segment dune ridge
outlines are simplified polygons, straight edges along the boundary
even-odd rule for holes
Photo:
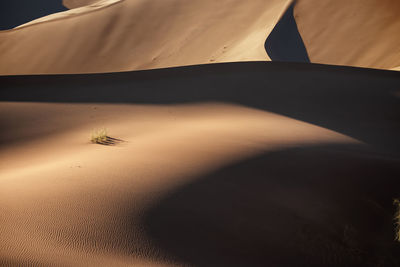
[[[400,79],[399,70],[400,58],[398,37],[400,4],[394,0],[268,0],[63,0],[63,5],[70,10],[37,19],[10,30],[0,32],[0,266],[287,266],[334,267],[338,266],[387,267],[400,266],[400,246],[396,240],[393,199],[400,199]],[[96,143],[91,142],[92,132],[106,128],[108,142]],[[299,61],[304,63],[272,61]]]
[[[173,0],[159,1],[128,0],[89,12],[85,12],[90,6],[75,9],[50,16],[51,20],[7,31],[0,32],[0,75],[23,74],[115,72],[142,69],[162,68],[176,66],[223,62],[269,60],[264,48],[264,42],[275,25],[292,1],[284,0],[263,1],[257,0],[246,2],[237,0],[209,1],[196,1]],[[65,14],[74,14],[65,19],[54,19]]]
[[[263,46],[267,38],[287,9],[293,4],[295,21],[311,62],[317,63],[387,69],[395,69],[400,63],[400,38],[397,38],[400,27],[397,15],[400,11],[400,6],[396,0],[379,1],[375,0],[327,1],[301,0],[297,1],[285,0],[264,1],[258,0],[246,2],[235,0],[224,0],[219,2],[194,0],[189,2],[182,0],[152,1],[131,0],[71,1],[63,1],[70,10],[50,15],[25,24],[15,29],[0,32],[0,75],[27,74],[94,73],[126,71],[223,62],[270,60]]]
[[[74,8],[73,10],[69,10],[49,15],[29,22],[18,26],[13,29],[18,29],[24,27],[31,26],[40,23],[49,22],[55,20],[66,19],[73,16],[83,15],[90,12],[103,8],[104,8],[117,3],[126,0],[98,0],[93,3],[88,5],[84,5],[80,7]]]
[[[63,5],[68,8],[71,9],[77,8],[94,4],[94,3],[102,1],[103,0],[62,0]]]

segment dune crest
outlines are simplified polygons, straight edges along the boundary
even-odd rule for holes
[[[0,75],[17,74],[80,73],[113,72],[221,62],[269,60],[264,47],[264,42],[275,25],[292,1],[286,0],[274,0],[270,1],[258,0],[249,1],[233,0],[209,1],[199,0],[190,1],[182,0],[150,1],[145,0],[127,0],[102,8],[102,3],[109,5],[109,1],[74,9],[48,17],[48,21],[42,22],[0,33]],[[85,11],[97,8],[93,13]]]
[[[89,5],[96,4],[94,3],[99,2],[103,0],[62,0],[62,4],[66,7],[70,9],[72,9]]]
[[[67,18],[72,16],[83,15],[83,14],[115,4],[125,0],[99,0],[101,1],[97,1],[92,4],[87,5],[75,8],[74,9],[49,15],[32,21],[21,25],[15,28],[15,29],[34,25],[39,23],[48,22],[55,20]]]

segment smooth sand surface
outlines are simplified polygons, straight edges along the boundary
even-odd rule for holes
[[[93,4],[102,0],[62,0],[62,4],[66,7],[70,9],[81,7]]]
[[[2,258],[28,261],[32,259],[43,264],[59,263],[87,265],[107,259],[113,264],[123,262],[130,256],[135,264],[136,258],[149,260],[163,256],[142,229],[141,221],[144,213],[161,198],[183,184],[192,182],[194,177],[264,151],[273,151],[287,146],[304,145],[311,143],[355,142],[339,134],[277,115],[233,105],[219,104],[207,104],[172,106],[49,104],[2,103],[3,109],[16,111],[9,116],[30,114],[38,117],[35,126],[24,132],[26,139],[38,131],[55,132],[22,144],[17,143],[1,152],[0,200],[2,213],[1,231],[2,247]],[[110,128],[110,135],[128,141],[117,146],[92,145],[88,142],[91,129],[103,124]],[[78,118],[82,124],[70,126],[64,124],[61,114],[67,118]],[[65,130],[47,129],[48,125]],[[59,124],[49,124],[49,120],[57,120]],[[291,132],[300,132],[294,137]]]
[[[283,13],[292,1],[288,0],[273,0],[269,1],[259,0],[246,1],[236,0],[207,1],[201,0],[167,0],[159,1],[137,0],[103,0],[89,5],[45,17],[12,30],[0,32],[0,75],[21,74],[78,73],[113,72],[221,62],[269,60],[264,48],[264,42]]]
[[[260,63],[219,64],[115,74],[1,77],[0,109],[2,130],[0,136],[0,263],[18,266],[31,264],[46,266],[165,266],[170,265],[227,266],[397,266],[400,246],[394,240],[392,199],[398,196],[400,168],[399,150],[400,78],[397,72],[355,69],[302,64]],[[92,128],[108,127],[110,137],[122,140],[111,146],[91,144],[89,140]]]
[[[295,11],[295,18],[300,32],[308,52],[311,62],[328,64],[343,65],[387,69],[391,69],[400,65],[400,21],[399,17],[400,11],[400,2],[396,0],[300,0],[296,2]]]
[[[309,61],[317,63],[387,69],[394,69],[400,65],[400,21],[398,17],[400,6],[398,0],[331,0],[327,1],[307,0],[277,0],[265,1],[261,0],[245,1],[236,0],[206,1],[166,0],[162,1],[144,0],[66,0],[62,3],[71,10],[49,15],[24,24],[10,30],[0,32],[0,75],[33,74],[94,73],[139,70],[211,63],[270,60],[264,46],[265,41],[290,5],[294,3],[294,20],[290,19],[286,24],[289,28],[279,25],[266,48],[273,48],[269,53],[278,61]]]
[[[300,47],[306,61],[397,70],[400,63],[399,44],[399,4],[393,0],[334,0],[330,1],[298,0],[294,7],[294,15],[283,16],[293,2],[288,0],[219,0],[100,0],[64,0],[63,4],[71,10],[40,18],[10,30],[0,32],[0,75],[23,74],[63,74],[54,75],[0,76],[0,266],[348,266],[400,266],[400,245],[395,240],[393,199],[400,198],[400,76],[398,72],[311,64],[269,62],[264,45],[277,60],[292,59],[285,51]],[[107,145],[90,143],[91,132],[104,127],[108,129]],[[280,38],[286,34],[296,43],[279,46]],[[281,17],[281,24],[266,44],[267,38]],[[122,72],[121,71],[151,69],[144,71]],[[234,61],[238,63],[209,64]]]

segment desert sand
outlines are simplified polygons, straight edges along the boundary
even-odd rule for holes
[[[0,158],[1,258],[3,263],[72,266],[103,265],[116,266],[139,265],[245,265],[338,266],[373,266],[377,263],[399,264],[399,247],[394,238],[392,199],[398,196],[400,168],[398,155],[400,127],[398,123],[400,78],[397,72],[373,71],[302,64],[264,63],[211,64],[211,65],[115,74],[43,76],[20,76],[0,77],[3,87],[0,107],[2,129]],[[108,127],[110,137],[124,141],[108,146],[93,144],[89,141],[92,128]]]
[[[323,1],[315,0],[299,0],[296,4],[294,12],[298,28],[307,49],[311,62],[329,64],[387,69],[391,69],[399,65],[400,61],[400,22],[399,18],[400,10],[400,2],[396,0],[328,0]]]
[[[184,0],[149,1],[144,0],[103,0],[90,5],[51,15],[29,23],[18,28],[0,32],[0,75],[21,74],[78,73],[112,72],[199,64],[223,62],[268,60],[264,45],[265,40],[291,1],[287,0],[255,0],[248,2],[237,0],[205,1],[201,0],[188,1]]]
[[[394,199],[400,199],[400,76],[398,71],[288,62],[269,62],[268,50],[273,60],[293,61],[299,54],[285,54],[297,45],[304,61],[396,70],[400,63],[396,50],[398,37],[393,35],[399,24],[392,14],[398,6],[394,1],[346,1],[348,9],[343,10],[344,1],[340,1],[232,0],[162,0],[63,0],[64,5],[71,10],[49,15],[0,33],[0,251],[0,266],[372,266],[400,266],[400,243],[396,239]],[[93,130],[107,128],[107,141],[99,144],[90,141]],[[367,32],[363,27],[365,22],[373,24]],[[305,43],[287,44],[288,39]]]
[[[270,60],[264,49],[264,43],[272,30],[291,4],[294,4],[295,26],[303,40],[310,61],[317,63],[387,69],[393,69],[400,65],[400,36],[400,23],[398,19],[400,4],[395,0],[357,0],[325,1],[305,0],[241,1],[237,0],[205,1],[168,0],[164,1],[128,0],[115,0],[85,1],[67,0],[62,3],[71,10],[53,14],[24,24],[12,29],[0,32],[0,75],[27,74],[98,73],[149,69],[209,63]],[[282,41],[283,47],[293,40]],[[282,35],[294,29],[283,29]],[[288,61],[295,61],[299,57],[293,56]]]

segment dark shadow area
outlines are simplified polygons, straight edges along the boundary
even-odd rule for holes
[[[64,11],[69,10],[62,5],[62,0],[0,0],[0,30],[4,30],[11,29],[18,26],[38,18],[55,13]]]
[[[133,72],[83,75],[0,76],[0,101],[65,102],[127,103],[144,104],[172,104],[202,102],[218,102],[233,103],[273,112],[330,129],[350,136],[398,155],[400,151],[400,99],[397,94],[400,90],[400,72],[297,63],[263,62],[239,63],[215,64]]]
[[[400,196],[400,162],[380,155],[361,147],[341,145],[328,145],[312,147],[302,147],[270,153],[229,166],[195,179],[193,183],[185,185],[171,192],[144,214],[145,230],[158,246],[173,259],[195,266],[359,266],[400,266],[400,243],[394,240],[395,234],[393,217],[395,212],[392,198]]]
[[[310,62],[306,48],[297,27],[297,24],[294,17],[294,7],[295,3],[293,3],[288,9],[269,35],[265,43],[265,48],[267,53],[272,61],[297,62]]]

